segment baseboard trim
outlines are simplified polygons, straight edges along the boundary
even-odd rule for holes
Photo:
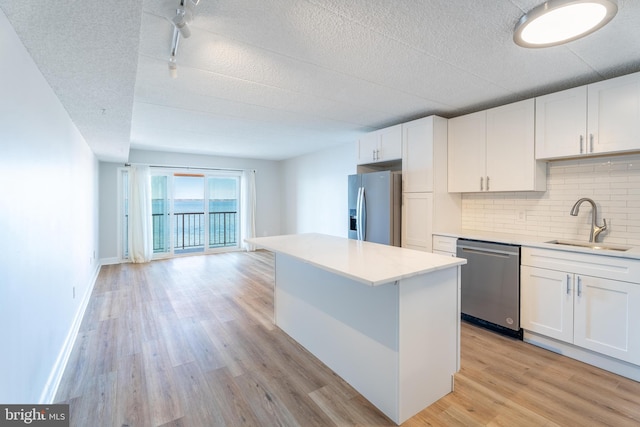
[[[123,260],[117,257],[112,257],[110,258],[104,258],[100,259],[100,264],[101,266],[106,265],[110,265],[119,264],[123,262]]]
[[[532,332],[524,331],[524,341],[537,346],[562,355],[575,359],[588,364],[636,381],[640,381],[640,366],[604,355],[566,343]]]
[[[53,404],[63,375],[74,345],[86,310],[101,268],[101,264],[97,264],[86,292],[77,311],[64,343],[58,356],[39,400],[39,404]]]

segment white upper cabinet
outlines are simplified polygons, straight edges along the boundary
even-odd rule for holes
[[[522,101],[474,113],[449,120],[449,192],[546,191],[546,166],[541,162],[536,162],[534,150],[535,114],[535,105],[533,99]]]
[[[434,120],[437,119],[446,123],[445,119],[430,116],[425,118],[406,123],[402,125],[403,158],[402,162],[403,192],[429,192],[433,191],[434,181]]]
[[[397,125],[371,132],[362,136],[357,143],[357,164],[368,164],[387,161],[398,160],[402,159],[402,125]]]
[[[564,158],[640,150],[640,72],[543,96],[536,98],[536,159]]]
[[[589,137],[593,139],[591,153],[609,153],[627,151],[640,150],[640,72],[625,76],[588,85],[588,114],[587,129]]]
[[[535,161],[535,142],[534,138],[535,126],[535,103],[533,99],[522,101],[491,109],[487,111],[486,146],[486,153],[487,176],[485,186],[487,191],[546,191],[546,165]]]
[[[550,94],[536,98],[536,118],[535,147],[537,159],[543,159],[585,155],[585,145],[587,94],[586,86],[584,86]]]
[[[475,192],[484,190],[484,183],[486,168],[485,160],[486,156],[486,110],[450,119],[448,123],[448,192]]]

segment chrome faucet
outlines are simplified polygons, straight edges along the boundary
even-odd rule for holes
[[[580,205],[584,202],[589,202],[592,207],[592,218],[591,229],[589,238],[589,242],[596,242],[598,236],[602,231],[606,230],[607,226],[606,219],[603,218],[604,226],[597,226],[597,208],[595,203],[592,199],[588,198],[581,198],[575,203],[570,212],[570,215],[574,216],[578,215]]]

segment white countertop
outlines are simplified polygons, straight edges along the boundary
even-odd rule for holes
[[[434,233],[434,235],[502,243],[516,245],[574,252],[633,259],[640,259],[640,247],[632,247],[628,250],[624,251],[593,249],[583,247],[575,246],[553,244],[548,242],[555,239],[547,237],[542,237],[485,231],[471,230],[467,229],[453,232],[447,231],[439,231]],[[606,245],[607,241],[600,244]],[[587,243],[586,239],[581,243]],[[562,240],[570,240],[568,239],[559,239]]]
[[[376,286],[410,277],[465,264],[466,259],[444,256],[420,251],[320,234],[303,234],[262,237],[246,239],[248,243],[274,252],[288,255],[323,269],[352,279],[371,286]]]

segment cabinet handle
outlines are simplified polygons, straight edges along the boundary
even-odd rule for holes
[[[486,191],[489,191],[490,187],[490,178],[488,175],[486,178]]]
[[[570,295],[571,291],[570,286],[570,276],[571,275],[567,274],[566,279],[566,291],[567,295]]]
[[[593,153],[594,147],[594,135],[592,134],[590,134],[590,152]]]
[[[577,278],[577,287],[578,285],[577,294],[579,298],[581,295],[581,278],[579,275]]]
[[[583,135],[580,135],[579,142],[579,153],[582,154],[583,154],[583,142],[584,138]]]
[[[482,177],[480,177],[480,190],[483,191],[484,191],[484,186],[483,184],[484,180],[483,182],[484,178]]]

